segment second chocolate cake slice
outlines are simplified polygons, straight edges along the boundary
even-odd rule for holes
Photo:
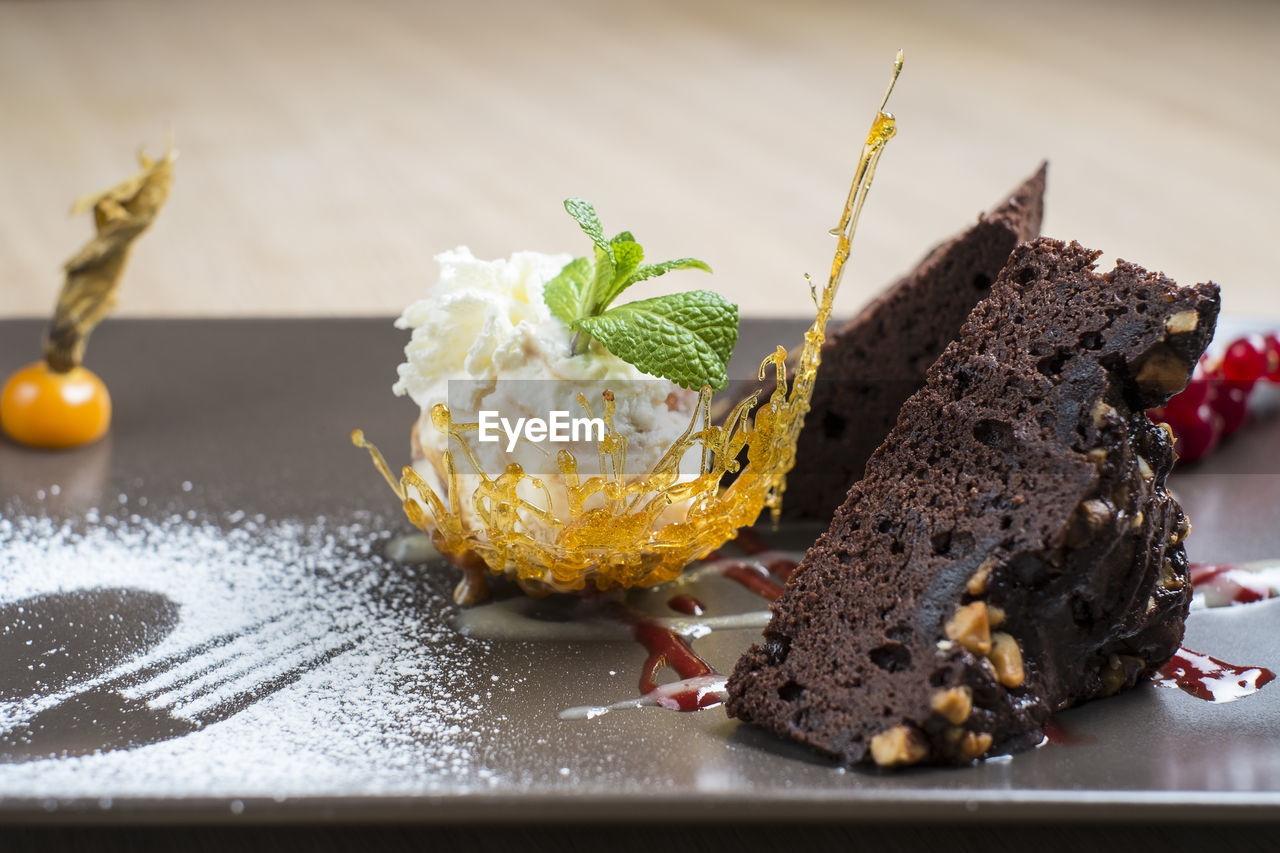
[[[894,425],[901,404],[923,384],[927,370],[957,333],[974,305],[985,296],[1016,245],[1040,234],[1047,166],[1043,165],[995,208],[962,233],[934,248],[918,265],[832,335],[823,349],[821,368],[798,447],[802,449],[788,478],[782,513],[789,518],[815,518],[827,523],[854,481],[860,478],[867,459]]]
[[[1101,277],[1092,268],[1099,253],[1045,238],[1017,247],[995,285],[928,373],[927,384],[904,404],[896,425],[788,584],[761,641],[741,658],[729,682],[728,713],[853,764],[958,763],[1035,744],[1052,712],[1129,687],[1178,649],[1191,593],[1183,544],[1189,524],[1164,485],[1174,457],[1169,434],[1143,413],[1181,389],[1214,330],[1219,303],[1215,284],[1181,288],[1169,279],[1124,262]]]

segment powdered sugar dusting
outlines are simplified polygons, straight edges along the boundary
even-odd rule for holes
[[[399,565],[380,557],[388,536],[366,520],[269,520],[237,513],[218,518],[101,516],[93,512],[73,525],[22,513],[0,520],[0,605],[11,618],[0,629],[12,638],[23,629],[22,602],[38,602],[45,612],[87,590],[109,591],[123,601],[172,602],[165,624],[124,626],[145,642],[145,650],[57,679],[56,668],[93,641],[93,625],[66,632],[64,648],[32,648],[27,659],[5,665],[29,670],[34,687],[27,696],[0,693],[0,796],[165,796],[180,782],[183,795],[282,797],[342,793],[354,788],[370,794],[424,793],[488,788],[498,780],[479,753],[481,704],[494,682],[469,664],[488,650],[485,641],[461,636],[449,626],[448,581],[428,568]],[[43,720],[84,732],[85,747],[67,749],[66,739],[50,741]],[[119,710],[119,720],[98,719],[104,706]],[[50,678],[37,677],[37,667],[50,667]],[[45,744],[54,744],[61,753],[50,758]],[[504,676],[502,690],[516,687]]]

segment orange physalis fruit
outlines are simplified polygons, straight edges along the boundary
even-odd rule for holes
[[[111,416],[111,401],[106,386],[98,376],[84,367],[76,367],[66,372],[56,372],[44,360],[22,367],[11,376],[0,393],[0,427],[14,441],[33,447],[48,449],[64,449],[92,443],[102,437],[109,428]]]

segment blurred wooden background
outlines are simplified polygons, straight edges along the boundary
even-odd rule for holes
[[[1051,162],[1046,231],[1164,271],[1186,283],[1212,278],[1223,284],[1228,313],[1280,315],[1280,294],[1271,251],[1280,217],[1280,5],[1264,0],[1043,3],[922,1],[867,4],[826,0],[763,0],[330,2],[60,0],[0,4],[0,316],[44,315],[52,306],[62,263],[89,235],[89,219],[68,219],[69,202],[129,174],[139,145],[157,153],[172,128],[181,152],[173,200],[137,250],[121,296],[122,315],[395,314],[435,279],[434,254],[461,243],[488,257],[523,248],[584,253],[585,242],[559,205],[570,194],[594,200],[608,229],[631,228],[655,258],[696,254],[717,269],[713,285],[752,315],[806,315],[812,309],[801,273],[825,274],[834,226],[858,149],[898,47],[908,60],[891,107],[901,122],[868,205],[838,313],[848,314],[941,238],[959,229],[1046,158]],[[667,287],[706,286],[694,272],[672,276]]]

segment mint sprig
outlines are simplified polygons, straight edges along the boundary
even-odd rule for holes
[[[565,201],[564,207],[594,244],[593,258],[579,257],[570,262],[544,287],[544,300],[553,314],[576,332],[572,352],[585,353],[593,337],[612,353],[645,373],[666,378],[690,390],[709,385],[718,391],[727,386],[727,365],[738,337],[738,307],[712,291],[698,290],[641,300],[610,308],[611,304],[631,285],[678,269],[712,270],[703,260],[684,258],[645,265],[643,248],[627,230],[607,240],[596,211],[589,202],[574,197]]]

